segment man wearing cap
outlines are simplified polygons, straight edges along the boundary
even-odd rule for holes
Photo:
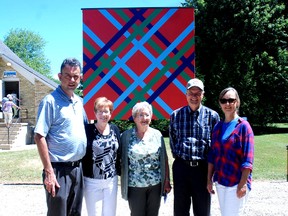
[[[210,147],[211,141],[211,133],[214,126],[220,119],[218,113],[207,107],[202,105],[202,100],[204,96],[204,86],[202,81],[196,78],[195,78],[188,81],[186,88],[186,97],[188,105],[177,109],[173,111],[170,117],[169,133],[171,150],[174,160],[172,168],[173,172],[174,192],[174,216],[190,216],[191,198],[192,198],[193,211],[194,215],[201,216],[206,216],[210,215],[211,198],[206,188],[207,182],[207,174],[208,168],[207,157],[207,153]]]

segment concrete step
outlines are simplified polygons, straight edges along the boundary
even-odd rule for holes
[[[0,149],[3,150],[11,150],[12,148],[12,144],[0,144]]]
[[[20,124],[12,124],[8,131],[5,124],[4,123],[0,123],[0,149],[5,150],[9,150],[16,147],[20,145],[23,134],[21,137],[22,125]]]

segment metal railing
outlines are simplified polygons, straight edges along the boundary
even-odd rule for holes
[[[286,175],[287,180],[286,178],[287,182],[288,182],[288,145],[286,145],[287,159],[287,177]]]
[[[16,112],[15,110],[12,117],[12,121],[9,128],[8,126],[7,128],[7,141],[9,145],[10,143],[10,134],[15,131],[14,124],[17,124],[20,118],[20,113],[18,113],[19,111],[19,109],[16,109]],[[5,140],[6,138],[5,134],[2,139],[3,140]],[[15,116],[18,116],[16,119]],[[13,123],[14,118],[15,120]]]

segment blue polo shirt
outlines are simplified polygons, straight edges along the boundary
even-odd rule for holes
[[[86,114],[84,110],[82,100],[79,96],[75,95],[75,93],[71,100],[63,91],[59,85],[57,89],[50,94],[44,97],[39,106],[36,126],[34,132],[39,134],[45,137],[48,147],[51,162],[64,162],[80,160],[85,155],[87,142],[84,125],[87,120]]]

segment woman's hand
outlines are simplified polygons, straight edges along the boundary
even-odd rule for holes
[[[236,194],[237,192],[237,197],[240,199],[246,195],[247,189],[247,184],[245,184],[242,186],[241,187],[238,183],[237,191]]]
[[[208,180],[207,183],[207,189],[210,194],[215,194],[215,192],[213,188],[213,182],[210,180]]]

